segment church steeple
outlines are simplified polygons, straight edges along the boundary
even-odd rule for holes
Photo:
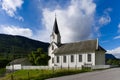
[[[57,45],[61,44],[61,38],[58,26],[57,22],[57,18],[55,16],[54,26],[53,24],[53,29],[51,37],[51,42],[53,42],[57,44]]]
[[[57,34],[61,34],[59,32],[57,21],[56,17],[55,16],[55,20],[53,28],[53,32]]]

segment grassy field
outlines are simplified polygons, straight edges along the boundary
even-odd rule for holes
[[[86,72],[90,71],[92,70],[84,70],[86,69],[82,70],[79,70],[75,69],[77,70],[73,69],[70,70],[66,69],[61,69],[59,70],[53,70],[55,71],[51,70],[20,70],[10,74],[8,74],[1,80],[42,80],[50,78],[55,77],[61,76],[74,74]]]
[[[0,77],[3,76],[3,75],[6,71],[6,69],[4,68],[0,68]]]

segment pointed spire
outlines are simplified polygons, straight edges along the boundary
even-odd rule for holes
[[[55,15],[55,20],[53,28],[53,32],[56,32],[54,33],[59,34],[58,23],[57,25],[56,13]]]

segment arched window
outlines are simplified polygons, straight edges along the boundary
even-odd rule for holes
[[[71,62],[74,62],[74,55],[71,55]]]
[[[54,50],[54,46],[52,44],[52,50]]]
[[[88,54],[88,62],[91,62],[91,54]]]
[[[79,62],[82,62],[82,55],[79,55]]]
[[[54,63],[54,58],[52,58],[52,63]]]
[[[53,33],[53,39],[55,39],[55,35]]]
[[[66,63],[66,56],[63,56],[63,62]]]
[[[59,56],[56,57],[57,63],[59,63]]]

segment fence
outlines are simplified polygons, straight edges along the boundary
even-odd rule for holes
[[[61,67],[53,66],[55,67],[43,66],[22,66],[21,64],[18,64],[14,65],[6,66],[6,69],[9,70],[18,70],[25,69],[23,70],[28,69],[54,69],[52,68],[57,69],[61,69]],[[110,66],[112,65],[94,65],[96,66],[88,65],[83,65],[83,67],[88,67],[92,69],[102,69],[114,67],[118,67],[116,65],[112,66],[114,65]],[[81,69],[81,67],[77,67],[78,68],[76,69]],[[76,68],[76,67],[72,67],[72,68]],[[68,70],[70,68],[69,66]],[[66,68],[67,70],[67,67]]]
[[[21,70],[22,69],[52,69],[48,66],[22,66]]]
[[[104,69],[112,67],[109,65],[96,65],[91,67],[93,69]]]
[[[83,65],[83,67],[94,69],[105,69],[110,68],[117,67],[117,65]]]
[[[23,66],[19,64],[15,65],[6,66],[7,71],[8,70],[15,70],[28,69],[50,69],[50,67],[46,66]]]

